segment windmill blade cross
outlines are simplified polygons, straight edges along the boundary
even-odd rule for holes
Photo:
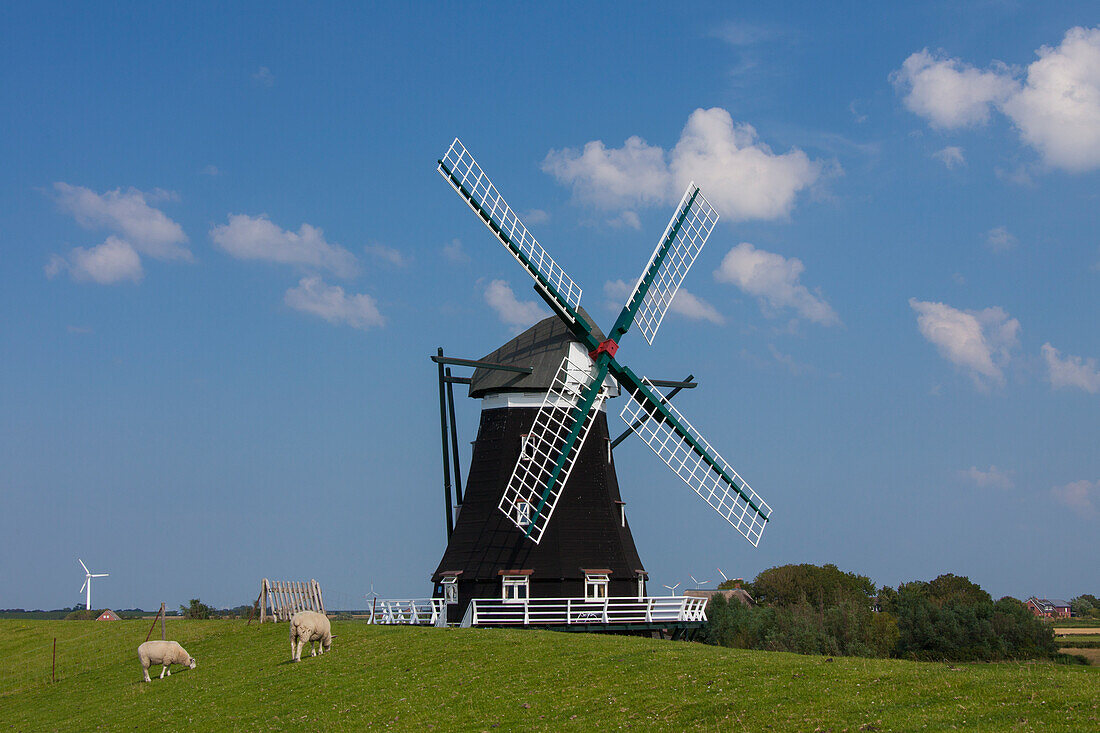
[[[757,547],[772,510],[690,424],[671,403],[661,401],[647,380],[639,380],[628,368],[620,368],[615,375],[626,388],[628,399],[620,415],[628,424],[641,419],[641,425],[634,431],[683,481],[753,544]]]
[[[567,353],[539,410],[498,506],[501,511],[535,543],[539,543],[587,437],[595,415],[607,397],[602,385],[607,373],[606,363],[595,363],[587,355]]]
[[[476,161],[456,137],[444,157],[439,160],[437,169],[535,281],[537,290],[551,306],[572,322],[585,321],[578,311],[582,291],[536,240],[500,194]],[[585,322],[585,331],[591,330]]]

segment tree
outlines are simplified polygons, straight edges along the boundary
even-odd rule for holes
[[[1093,609],[1097,607],[1096,604],[1089,600],[1092,596],[1086,596],[1082,595],[1075,598],[1071,599],[1070,603],[1073,616],[1078,616],[1085,617],[1090,615]]]
[[[215,613],[215,609],[203,603],[198,598],[190,600],[188,606],[180,606],[180,611],[186,618],[193,619],[208,619]]]
[[[861,603],[869,608],[876,589],[870,578],[841,571],[833,564],[818,566],[810,564],[776,566],[761,572],[751,585],[750,593],[758,603],[779,607],[795,606],[803,601],[820,610],[845,600]]]

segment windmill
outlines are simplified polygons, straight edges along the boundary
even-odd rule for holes
[[[664,585],[662,586],[670,590],[670,595],[675,595],[675,591],[681,584],[682,583],[678,583],[673,586]]]
[[[695,585],[697,589],[702,588],[705,584],[709,582],[709,580],[700,581],[696,579],[690,573],[689,576]]]
[[[612,448],[633,431],[699,496],[756,547],[772,510],[670,402],[672,394],[660,395],[657,386],[695,387],[692,382],[672,383],[641,378],[617,359],[619,343],[635,322],[650,345],[683,280],[719,218],[696,186],[690,183],[612,329],[605,337],[580,305],[581,290],[529,232],[457,137],[438,164],[438,171],[535,281],[535,289],[556,315],[541,322],[479,362],[434,356],[439,365],[445,477],[450,544],[434,577],[439,596],[447,583],[470,582],[469,568],[493,566],[504,579],[519,585],[522,561],[548,537],[555,546],[575,548],[583,541],[573,537],[593,530],[581,526],[606,510],[597,503],[622,505],[613,471]],[[488,490],[474,498],[471,484],[464,504],[459,490],[460,510],[452,538],[443,383],[469,383],[471,397],[483,397],[482,420],[474,450],[470,481],[493,482],[505,458],[479,456],[479,443],[502,435],[514,440],[502,485],[493,498],[498,520],[486,516]],[[639,597],[644,586],[644,574],[622,509],[620,532],[604,523],[598,531],[616,556],[638,574]],[[620,415],[628,425],[628,432],[612,443],[606,430],[605,401],[621,391],[629,398]],[[606,461],[601,465],[585,447],[593,433],[607,443]],[[527,407],[530,413],[537,404],[537,413],[522,418],[504,414],[486,417],[490,407]],[[500,536],[495,527],[501,520],[530,545],[526,548]],[[478,367],[471,379],[452,377],[444,363]],[[563,548],[557,567],[564,587],[573,560]],[[550,526],[557,509],[567,505],[570,527]],[[605,567],[589,564],[584,580],[610,574]],[[570,494],[571,476],[587,483]],[[535,366],[522,367],[520,354]],[[473,589],[473,598],[486,590]]]
[[[94,574],[89,571],[87,567],[79,557],[78,561],[85,571],[86,576],[85,581],[80,590],[80,592],[86,592],[86,610],[91,610],[91,579],[97,577],[106,577],[110,575],[107,573]]]

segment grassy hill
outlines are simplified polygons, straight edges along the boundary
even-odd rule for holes
[[[287,624],[247,625],[240,621],[191,621],[168,619],[168,637],[179,640],[198,661],[196,670],[179,669],[169,678],[143,683],[135,649],[148,632],[148,622],[0,621],[0,727],[16,730],[156,729],[160,730],[299,729],[307,725],[340,731],[371,727],[404,730],[585,730],[614,727],[654,730],[712,729],[863,730],[957,729],[980,731],[1017,729],[1100,730],[1100,669],[1039,663],[954,665],[764,653],[635,638],[545,632],[374,627],[357,622],[334,622],[335,638],[332,653],[291,665]],[[52,638],[57,637],[58,683],[50,684]]]

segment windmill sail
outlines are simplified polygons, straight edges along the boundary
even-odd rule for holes
[[[633,320],[651,345],[655,335],[683,280],[705,244],[719,217],[692,181],[688,187],[627,302],[626,309],[632,309],[635,299],[642,297]]]
[[[526,227],[500,194],[473,157],[456,137],[438,166],[438,170],[532,277],[541,291],[559,305],[562,314],[572,320],[576,319],[582,290],[548,254],[529,232]]]
[[[661,401],[648,380],[640,380],[625,368],[622,381],[629,397],[620,416],[630,424],[641,422],[634,432],[691,488],[753,544],[757,546],[772,510],[676,409],[671,403]]]
[[[520,454],[499,504],[500,510],[535,542],[539,543],[575,462],[580,453],[596,414],[606,397],[603,387],[603,377],[607,371],[598,368],[589,357],[582,353],[567,353],[540,408],[531,431],[521,447]]]

